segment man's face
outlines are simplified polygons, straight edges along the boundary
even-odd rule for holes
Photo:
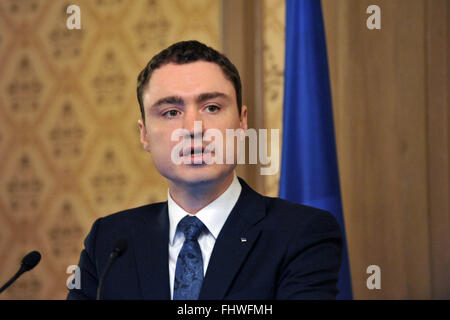
[[[198,61],[193,63],[183,64],[170,63],[159,68],[154,71],[143,93],[143,100],[145,112],[145,125],[139,121],[142,142],[144,149],[150,153],[156,168],[162,175],[174,183],[191,184],[218,182],[230,176],[236,164],[225,164],[226,146],[226,129],[240,129],[247,130],[247,111],[246,106],[242,106],[241,115],[239,115],[234,87],[231,81],[227,79],[219,66],[210,62]],[[173,149],[180,141],[172,141],[171,136],[176,129],[186,129],[194,139],[194,121],[202,121],[201,136],[209,129],[217,129],[222,133],[224,164],[194,164],[194,158],[199,156],[189,155],[192,159],[192,164],[176,164],[172,161],[171,154]],[[205,147],[212,142],[203,141],[201,146]],[[192,138],[192,147],[195,142]],[[200,160],[204,156],[200,155]]]

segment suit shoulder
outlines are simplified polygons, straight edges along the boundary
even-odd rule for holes
[[[102,220],[102,223],[113,223],[113,224],[122,222],[130,217],[148,217],[154,215],[162,210],[167,203],[168,202],[158,202],[137,207],[124,210],[104,216],[99,220]]]
[[[301,225],[307,225],[311,227],[315,225],[327,225],[333,228],[338,227],[337,219],[328,211],[305,205],[296,203],[276,197],[264,197],[266,202],[267,216],[273,219],[288,227],[288,226],[292,225],[293,227]]]
[[[292,215],[292,214],[305,216],[309,216],[315,214],[326,215],[330,214],[329,212],[318,208],[289,201],[281,198],[275,197],[270,197],[264,196],[266,204],[267,210],[270,212],[275,212],[278,214],[285,214]]]

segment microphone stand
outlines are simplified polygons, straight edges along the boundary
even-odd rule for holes
[[[112,265],[115,261],[117,259],[118,255],[116,251],[112,251],[114,252],[111,252],[110,257],[102,275],[100,279],[99,284],[97,291],[97,295],[96,300],[102,300],[103,298],[104,281],[106,278],[107,274],[109,271]]]
[[[13,283],[26,271],[25,268],[21,267],[17,272],[5,285],[0,288],[0,293],[1,293],[6,289]]]

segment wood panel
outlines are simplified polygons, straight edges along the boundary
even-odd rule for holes
[[[331,78],[343,199],[355,298],[366,299],[427,299],[432,297],[430,249],[430,235],[434,230],[429,230],[429,203],[427,149],[428,129],[427,120],[426,40],[425,0],[376,1],[354,0],[341,1],[323,0]],[[372,264],[380,265],[382,277],[382,290],[368,290],[366,286],[366,267]],[[366,26],[366,8],[373,3],[381,7],[381,30],[369,30]]]
[[[261,4],[259,0],[250,0],[246,1],[236,0],[222,0],[222,43],[223,51],[236,67],[239,71],[242,83],[242,94],[243,104],[247,105],[248,109],[248,127],[258,129],[263,127],[262,83],[262,69],[261,8]],[[260,174],[260,164],[248,165],[238,165],[237,170],[237,174],[246,180],[252,188],[259,192],[264,193],[264,187],[263,178]],[[246,153],[248,157],[248,142]]]
[[[449,239],[450,229],[449,206],[449,143],[450,139],[449,132],[448,91],[449,93],[448,80],[449,71],[448,58],[449,2],[444,0],[426,1],[425,13],[426,25],[426,52],[427,126],[428,188],[428,197],[430,244],[432,299],[450,299],[450,246]]]
[[[450,297],[449,261],[448,140],[448,68],[447,57],[448,3],[444,0],[429,1],[419,0],[372,1],[356,0],[323,0],[334,108],[340,172],[355,299],[421,299]],[[281,127],[282,101],[276,100],[283,95],[282,80],[277,77],[284,72],[283,60],[276,55],[284,51],[284,1],[266,0],[263,4],[263,30],[254,30],[253,18],[246,19],[249,10],[242,3],[228,1],[223,13],[233,21],[223,33],[229,43],[223,47],[239,53],[242,61],[253,63],[254,50],[246,50],[244,36],[238,31],[262,32],[263,44],[263,77],[264,125],[269,128]],[[368,30],[366,26],[366,7],[375,3],[381,7],[381,30]],[[382,290],[368,290],[366,268],[372,264],[380,265],[382,274]],[[276,195],[278,191],[277,177],[264,177],[266,194]]]

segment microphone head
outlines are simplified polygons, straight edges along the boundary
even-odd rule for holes
[[[117,240],[113,248],[113,252],[115,252],[119,258],[121,256],[127,251],[128,246],[128,242],[126,239],[122,238],[118,240]]]
[[[29,253],[22,259],[21,265],[24,270],[24,271],[28,271],[32,269],[40,262],[41,258],[41,254],[37,251],[33,251]]]

